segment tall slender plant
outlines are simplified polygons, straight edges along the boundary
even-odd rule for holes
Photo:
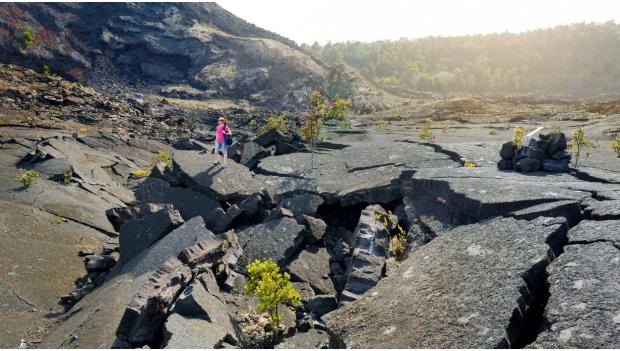
[[[314,155],[319,139],[320,132],[324,122],[330,120],[342,121],[346,120],[346,114],[351,103],[350,100],[337,98],[330,101],[323,97],[319,91],[313,91],[311,97],[311,102],[303,122],[300,130],[303,137],[307,141],[311,151],[310,168],[311,172],[314,168]]]

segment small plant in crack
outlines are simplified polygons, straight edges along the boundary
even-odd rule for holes
[[[513,130],[513,140],[518,149],[522,149],[524,145],[525,139],[525,134],[527,130],[527,128],[523,127],[515,127]]]
[[[154,157],[154,161],[156,164],[162,162],[160,163],[164,163],[167,168],[172,169],[173,165],[172,157],[167,153],[163,151],[159,151],[157,155]]]
[[[620,157],[620,137],[616,136],[611,142],[610,144],[610,148],[616,153],[617,157]]]
[[[402,227],[398,222],[398,221],[390,210],[387,214],[380,212],[375,212],[375,217],[377,221],[381,222],[390,233],[390,237],[389,248],[390,252],[394,255],[397,263],[401,262],[406,252],[406,243],[408,234]]]
[[[258,133],[260,135],[267,133],[269,130],[274,129],[281,133],[285,133],[288,129],[288,122],[284,114],[279,116],[269,116],[266,122],[260,129]]]
[[[141,178],[146,177],[150,175],[150,171],[143,169],[135,169],[130,172],[130,175],[134,177],[135,178]]]
[[[435,137],[431,129],[432,124],[433,120],[429,118],[428,118],[424,120],[424,125],[421,130],[418,134],[418,137],[423,140],[427,140],[433,142],[434,142],[435,138]]]
[[[247,269],[249,277],[245,287],[245,292],[257,296],[259,299],[258,309],[262,312],[267,312],[270,317],[270,325],[274,331],[278,331],[280,323],[281,317],[278,311],[278,305],[281,303],[287,303],[295,306],[301,303],[300,294],[290,282],[290,276],[287,272],[281,273],[278,265],[270,259],[265,261],[255,260],[248,265]]]
[[[585,149],[591,149],[595,150],[598,149],[599,145],[596,141],[587,139],[584,129],[580,127],[576,130],[575,130],[571,136],[572,143],[568,144],[568,148],[571,153],[575,158],[574,166],[577,168],[579,163],[580,157]],[[591,153],[590,151],[586,151],[585,154],[586,158],[590,157]]]
[[[30,187],[38,180],[40,176],[39,172],[35,171],[27,171],[21,175],[20,180],[26,189]]]
[[[70,184],[73,177],[73,172],[72,170],[68,170],[63,173],[63,183],[64,185],[68,185]]]

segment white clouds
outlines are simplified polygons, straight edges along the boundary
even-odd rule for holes
[[[620,21],[620,1],[610,0],[586,0],[578,1],[556,0],[424,0],[420,1],[392,0],[369,1],[307,0],[224,0],[218,2],[221,6],[248,21],[301,43],[311,43],[316,40],[322,43],[329,41],[336,42],[351,40],[370,41],[385,39],[414,38],[432,35],[443,36],[510,31],[517,32],[578,22],[604,22],[610,20]]]

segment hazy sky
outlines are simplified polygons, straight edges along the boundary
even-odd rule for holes
[[[345,41],[349,40],[372,41],[384,39],[415,38],[433,35],[438,36],[445,36],[510,31],[517,32],[577,22],[604,22],[610,20],[620,21],[620,0],[584,0],[580,1],[556,0],[392,0],[368,1],[316,0],[224,0],[218,2],[221,6],[244,19],[261,27],[285,36],[299,43],[312,43],[316,40],[320,43]]]

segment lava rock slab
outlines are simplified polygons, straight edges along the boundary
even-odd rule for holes
[[[545,282],[544,269],[551,259],[550,252],[559,251],[565,231],[563,225],[541,219],[539,223],[506,218],[459,227],[412,252],[400,266],[360,299],[322,317],[328,327],[347,347],[420,348],[489,348],[514,346],[521,336],[519,332],[525,323],[520,311],[527,311],[535,302],[533,295],[543,287]],[[547,246],[547,241],[554,244],[554,249]],[[524,279],[528,289],[523,289]]]

